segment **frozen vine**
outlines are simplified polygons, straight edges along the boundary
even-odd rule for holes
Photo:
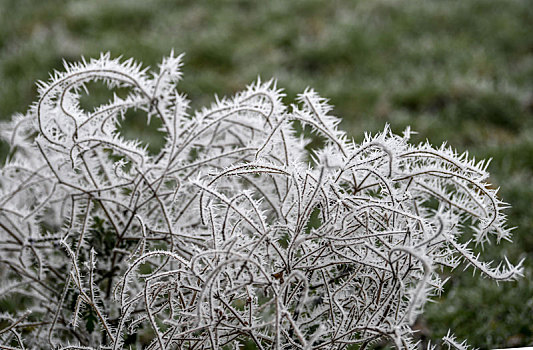
[[[0,297],[19,301],[24,310],[1,314],[0,348],[119,349],[144,343],[147,349],[215,349],[245,341],[253,342],[260,349],[342,349],[353,343],[364,346],[385,337],[399,348],[416,348],[410,327],[428,299],[440,293],[444,285],[438,273],[441,266],[454,268],[463,262],[495,281],[514,280],[522,274],[520,265],[487,263],[472,251],[473,244],[510,239],[502,210],[506,207],[487,183],[486,162],[478,162],[445,146],[434,148],[429,144],[409,145],[409,132],[395,136],[387,126],[381,134],[367,135],[361,144],[353,143],[338,126],[340,120],[330,114],[331,107],[310,88],[301,94],[294,105],[286,106],[274,81],[256,82],[231,99],[219,99],[212,106],[188,115],[188,99],[177,91],[182,56],[169,55],[160,65],[159,72],[150,73],[132,60],[122,61],[105,56],[65,66],[65,72],[55,72],[48,83],[39,82],[39,99],[25,115],[17,115],[0,129],[13,150],[1,171],[0,208]],[[118,124],[129,109],[143,110],[148,118],[160,118],[166,144],[153,156],[138,142],[125,140],[118,132]],[[130,93],[88,112],[78,103],[89,82],[103,81],[109,89],[127,88]],[[309,128],[324,140],[324,148],[311,150],[311,162],[305,140],[294,131],[295,122]],[[466,228],[474,232],[472,241],[463,240]]]

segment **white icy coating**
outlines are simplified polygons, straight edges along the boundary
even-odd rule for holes
[[[521,275],[520,265],[487,263],[472,252],[472,245],[511,237],[502,212],[505,206],[486,182],[488,162],[479,162],[444,145],[436,149],[429,144],[409,145],[410,129],[402,136],[394,135],[387,126],[381,134],[367,135],[361,144],[353,143],[338,126],[340,119],[331,115],[331,107],[311,89],[300,94],[295,104],[287,106],[282,103],[283,94],[274,81],[253,83],[243,92],[189,115],[187,98],[177,91],[182,56],[164,58],[158,73],[150,73],[132,60],[111,59],[107,53],[98,59],[65,65],[65,72],[55,72],[48,83],[39,82],[39,99],[25,115],[17,115],[0,129],[14,151],[1,171],[0,208],[0,296],[26,296],[28,310],[15,315],[1,314],[11,325],[0,331],[0,341],[7,346],[36,348],[89,349],[121,349],[128,334],[139,333],[153,338],[147,349],[196,349],[219,348],[248,338],[259,348],[336,349],[354,343],[365,345],[386,337],[400,348],[415,348],[411,327],[428,297],[440,294],[444,285],[438,274],[439,266],[457,267],[462,261],[494,280],[512,280]],[[160,118],[166,142],[158,155],[151,155],[137,142],[124,140],[116,129],[128,108],[145,111],[148,118]],[[90,81],[102,81],[110,88],[127,87],[131,93],[88,112],[79,107],[79,98]],[[310,128],[325,141],[323,149],[312,149],[310,163],[306,140],[295,133],[295,122]],[[474,230],[473,241],[460,240],[466,228]],[[101,253],[104,245],[110,243],[108,256]],[[93,317],[92,328],[86,318]]]

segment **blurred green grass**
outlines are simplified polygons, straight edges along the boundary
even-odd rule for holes
[[[51,69],[62,69],[62,59],[73,61],[108,51],[115,56],[133,57],[153,67],[173,48],[177,52],[186,52],[183,80],[179,88],[190,96],[193,109],[211,102],[214,94],[229,96],[260,76],[264,78],[276,77],[290,99],[310,85],[335,105],[335,113],[343,118],[343,125],[356,140],[361,140],[364,131],[377,132],[388,122],[398,134],[408,125],[419,132],[414,141],[430,140],[434,145],[445,141],[462,151],[467,149],[478,158],[492,157],[491,180],[500,190],[501,196],[514,207],[508,211],[510,226],[517,226],[513,244],[485,247],[485,255],[498,260],[505,252],[513,262],[526,256],[526,278],[516,283],[499,285],[471,275],[470,271],[456,273],[443,297],[427,307],[427,313],[417,323],[421,338],[436,340],[452,328],[458,336],[481,348],[533,345],[533,119],[533,3],[529,0],[415,0],[403,2],[392,0],[330,1],[324,0],[225,1],[121,0],[65,1],[53,0],[0,0],[0,119],[6,119],[16,112],[23,112],[36,98],[35,80],[46,80]],[[128,117],[127,137],[145,137],[153,144],[157,144],[157,135],[146,135],[145,121]],[[103,96],[97,88],[93,103]],[[6,155],[6,144],[1,144],[0,154]]]

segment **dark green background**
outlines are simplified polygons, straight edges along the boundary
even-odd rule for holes
[[[523,346],[533,344],[533,103],[533,1],[495,0],[450,1],[446,0],[304,1],[242,1],[98,0],[86,1],[0,0],[0,118],[5,120],[16,112],[24,112],[36,96],[35,80],[48,80],[48,72],[62,67],[62,59],[73,61],[109,50],[113,56],[133,57],[153,67],[173,48],[177,53],[186,52],[183,81],[179,86],[192,100],[193,109],[211,102],[214,94],[230,95],[242,89],[259,75],[265,79],[275,76],[290,98],[310,85],[336,106],[335,113],[343,118],[343,127],[357,140],[361,140],[364,131],[377,132],[388,122],[398,134],[408,125],[419,132],[414,141],[430,140],[434,145],[446,141],[461,151],[468,150],[478,158],[492,157],[490,181],[500,188],[501,197],[514,206],[508,211],[510,226],[517,226],[513,244],[485,247],[487,259],[500,259],[506,253],[514,263],[523,257],[527,257],[525,278],[516,283],[498,284],[458,270],[442,299],[428,306],[426,314],[416,324],[423,339],[439,339],[450,327],[458,336],[481,348]],[[127,137],[142,137],[157,145],[157,135],[146,131],[144,120],[128,119]],[[100,94],[98,88],[91,103],[96,103]],[[5,155],[7,147],[2,143],[0,154]]]

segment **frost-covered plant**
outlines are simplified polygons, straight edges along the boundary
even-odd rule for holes
[[[486,263],[473,253],[471,245],[509,238],[502,203],[487,182],[486,162],[478,162],[445,146],[434,148],[429,144],[409,145],[409,129],[400,137],[388,129],[357,144],[338,129],[339,119],[330,115],[331,107],[310,88],[298,96],[296,104],[285,106],[275,82],[256,82],[231,99],[218,99],[212,106],[188,115],[188,100],[177,91],[182,56],[164,58],[158,73],[150,73],[132,60],[122,62],[103,54],[100,58],[65,66],[65,72],[55,72],[48,83],[39,82],[39,99],[26,113],[1,126],[2,135],[13,149],[1,173],[0,212],[1,299],[16,301],[15,313],[1,313],[0,342],[3,348],[119,349],[133,345],[150,349],[215,349],[252,341],[258,348],[335,349],[358,343],[362,347],[381,339],[389,339],[399,348],[415,348],[411,327],[426,301],[443,290],[439,267],[457,267],[462,261],[496,281],[512,280],[521,275],[520,265]],[[143,110],[148,118],[160,118],[166,145],[154,156],[138,142],[123,139],[117,127],[127,110]],[[129,93],[89,112],[80,107],[80,99],[89,82],[102,81],[110,90],[127,88]],[[308,150],[308,141],[295,131],[295,125],[309,128],[323,139],[323,148]]]

